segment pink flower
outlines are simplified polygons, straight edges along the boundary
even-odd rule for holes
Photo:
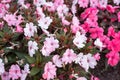
[[[112,51],[110,52],[105,56],[108,58],[108,65],[109,63],[112,67],[113,66],[117,65],[120,59],[119,54],[118,52]]]
[[[54,77],[56,76],[56,70],[57,70],[55,66],[55,64],[54,66],[52,62],[49,62],[45,64],[44,71],[43,75],[42,75],[44,79],[50,80],[55,78]]]
[[[19,79],[17,78],[21,77],[21,71],[20,67],[16,64],[17,65],[12,65],[9,70],[9,75],[11,79],[12,77],[12,80]]]
[[[117,13],[118,18],[118,22],[120,22],[120,12]]]
[[[100,54],[98,53],[97,52],[94,56],[94,57],[98,62],[100,59]]]
[[[1,4],[0,2],[0,18],[3,18],[6,13],[8,12],[9,4]]]
[[[90,0],[78,0],[78,2],[79,6],[84,8],[88,7],[89,1]]]
[[[10,0],[3,0],[0,2],[4,3],[8,3],[12,1]]]
[[[67,49],[63,55],[62,60],[65,64],[70,63],[72,63],[76,57],[76,55],[72,49]]]
[[[61,56],[58,55],[54,55],[52,59],[54,64],[58,67],[62,67],[62,61],[59,57]]]
[[[1,76],[2,80],[10,80],[9,73],[8,72],[4,72]]]
[[[23,28],[20,26],[16,26],[16,32],[21,33],[23,32]]]

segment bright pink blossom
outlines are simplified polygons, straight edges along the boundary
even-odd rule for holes
[[[103,28],[97,27],[93,28],[92,28],[88,31],[92,34],[90,35],[93,39],[103,36],[103,32],[104,32]]]
[[[110,38],[110,36],[113,37],[115,36],[115,31],[113,27],[112,26],[108,28],[108,34],[107,34]]]
[[[57,67],[56,69],[55,64],[54,66],[52,62],[48,62],[47,64],[46,62],[44,69],[43,78],[49,80],[54,79],[56,75],[56,73]]]
[[[118,52],[112,51],[110,52],[105,56],[108,58],[108,65],[109,63],[112,67],[113,66],[117,65],[120,59],[119,54]]]
[[[120,22],[120,12],[117,13],[118,18],[118,22]]]

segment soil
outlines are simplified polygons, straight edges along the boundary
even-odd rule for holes
[[[106,60],[104,53],[102,56],[101,54],[101,59],[98,63],[98,64],[94,70],[92,70],[92,74],[93,74],[101,80],[120,80],[120,61],[116,66],[112,67],[110,65],[106,65],[107,63],[107,58]],[[105,65],[105,63],[106,63],[106,64]]]

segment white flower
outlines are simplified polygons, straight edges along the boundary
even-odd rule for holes
[[[100,40],[101,39],[97,38],[94,43],[94,45],[100,48],[100,50],[102,50],[103,44]]]
[[[95,68],[95,67],[97,64],[96,59],[91,55],[93,54],[88,53],[90,54],[85,55],[87,56],[87,60],[90,68]]]
[[[78,80],[88,80],[84,77],[80,77],[78,78],[76,79]]]
[[[28,48],[29,54],[32,58],[34,53],[35,55],[35,50],[38,50],[37,44],[38,45],[35,41],[29,41],[28,44]]]
[[[40,18],[42,19],[38,20],[38,25],[43,29],[48,29],[49,25],[51,24],[52,20],[50,17],[43,17],[45,18]]]
[[[108,4],[108,0],[99,0],[99,3],[100,7],[106,8],[107,4]]]
[[[38,7],[40,7],[40,6],[45,4],[46,2],[46,0],[34,0],[34,5]]]
[[[30,73],[29,64],[27,64],[24,66],[24,70],[22,70],[21,80],[26,80],[27,75]]]
[[[44,15],[43,11],[41,7],[37,7],[36,9],[36,13],[41,17],[39,18],[44,18],[45,17],[45,13]]]
[[[78,48],[82,48],[85,46],[84,42],[85,44],[87,39],[85,35],[86,34],[80,34],[80,32],[77,32],[75,37],[73,41],[73,42]]]
[[[120,0],[113,0],[113,2],[117,5],[119,5],[120,4]]]
[[[57,11],[59,18],[63,18],[64,16],[68,14],[69,8],[65,5],[59,5],[57,9]]]
[[[24,28],[24,35],[28,37],[34,36],[34,33],[37,32],[37,26],[34,26],[32,22],[28,23],[26,23],[26,28]]]
[[[84,53],[79,53],[75,59],[75,61],[74,59],[75,63],[79,63],[80,65],[80,62],[82,59],[84,55],[82,54]]]
[[[96,60],[89,52],[87,55],[83,55],[83,53],[79,53],[77,56],[77,57],[74,61],[76,62],[74,63],[79,63],[80,66],[84,68],[87,73],[89,68],[94,68],[97,64]]]
[[[0,75],[4,73],[5,71],[4,64],[1,58],[0,61]]]

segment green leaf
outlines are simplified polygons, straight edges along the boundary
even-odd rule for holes
[[[30,75],[33,76],[40,72],[40,68],[36,67],[33,67],[30,72]]]
[[[35,61],[36,61],[34,57],[26,56],[24,56],[27,60],[29,63],[35,63]]]

